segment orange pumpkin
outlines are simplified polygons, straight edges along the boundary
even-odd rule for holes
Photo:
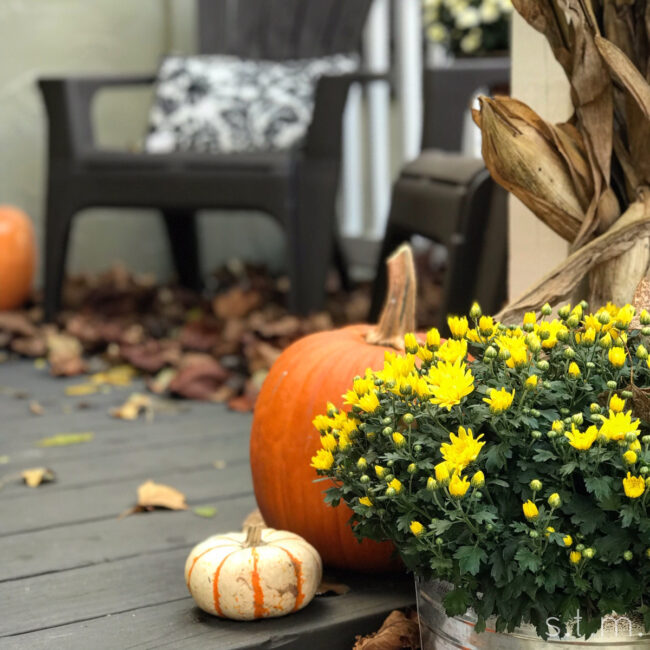
[[[400,565],[392,557],[393,547],[389,542],[380,544],[367,540],[357,541],[348,524],[352,512],[344,503],[333,509],[324,503],[324,491],[328,486],[325,481],[314,482],[318,475],[310,465],[311,458],[320,447],[320,435],[311,423],[316,415],[324,412],[329,400],[342,409],[342,394],[349,388],[354,377],[363,374],[368,367],[376,370],[383,367],[385,351],[404,350],[404,333],[414,331],[416,287],[412,253],[409,247],[403,246],[388,261],[389,286],[387,300],[378,326],[354,325],[337,330],[313,334],[296,342],[285,350],[271,368],[256,403],[251,437],[250,456],[255,493],[260,510],[268,526],[291,531],[303,537],[319,551],[325,565],[364,571],[377,571],[393,569]]]
[[[20,306],[29,295],[32,285],[35,263],[35,241],[33,228],[29,217],[22,211],[14,207],[6,205],[0,205],[0,310],[13,309]]]

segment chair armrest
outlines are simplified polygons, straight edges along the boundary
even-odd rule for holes
[[[342,149],[343,116],[350,86],[355,83],[360,83],[366,85],[379,82],[392,82],[391,73],[376,73],[363,70],[353,72],[340,75],[325,75],[320,78],[316,87],[313,118],[307,133],[304,147],[305,155],[311,158],[324,158],[340,160]]]
[[[45,103],[49,124],[49,148],[51,158],[62,159],[71,159],[81,152],[93,148],[93,133],[91,117],[91,105],[94,95],[100,88],[141,85],[150,85],[155,79],[154,75],[73,77],[67,78],[42,78],[37,81]]]

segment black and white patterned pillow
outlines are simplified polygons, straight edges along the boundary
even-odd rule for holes
[[[321,76],[344,74],[358,69],[358,56],[341,54],[322,58],[281,62],[241,59],[237,57],[220,55],[172,56],[164,60],[158,73],[154,103],[150,113],[148,134],[145,141],[145,150],[150,153],[168,153],[174,151],[193,151],[213,153],[230,153],[288,149],[297,145],[304,137],[312,118],[316,82]]]

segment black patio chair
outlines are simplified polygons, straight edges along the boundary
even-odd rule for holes
[[[90,107],[96,91],[104,87],[149,84],[154,81],[153,75],[130,77],[51,78],[39,80],[49,120],[49,162],[45,230],[45,318],[52,321],[58,310],[72,217],[86,207],[149,207],[161,210],[180,282],[195,289],[201,286],[195,213],[200,209],[218,208],[263,211],[277,220],[287,233],[291,310],[302,314],[323,307],[325,278],[333,252],[335,201],[341,158],[342,116],[350,83],[378,80],[386,77],[361,73],[323,77],[317,83],[313,119],[302,147],[289,151],[231,155],[130,153],[97,149],[94,143]],[[253,59],[282,60],[317,57],[358,50],[371,0],[199,0],[199,52],[235,55]]]
[[[480,59],[460,59],[448,68],[427,69],[424,74],[424,120],[421,156],[404,166],[393,188],[391,207],[377,267],[369,319],[375,323],[383,302],[386,282],[385,258],[403,241],[418,233],[447,247],[447,264],[441,303],[435,325],[446,331],[445,317],[449,313],[463,314],[467,312],[473,300],[478,300],[486,312],[496,312],[506,299],[507,246],[506,192],[492,180],[482,160],[461,155],[462,129],[467,109],[474,94],[480,88],[502,92],[509,88],[510,60],[505,57]]]

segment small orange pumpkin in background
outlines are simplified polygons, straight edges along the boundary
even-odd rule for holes
[[[206,612],[224,618],[247,620],[280,616],[303,609],[313,598],[322,579],[322,563],[317,551],[303,539],[291,532],[269,529],[259,525],[252,525],[244,528],[244,532],[215,535],[205,540],[193,548],[187,559],[185,567],[185,580],[190,593],[198,606]]]
[[[28,216],[17,208],[6,205],[0,205],[0,310],[14,309],[20,306],[27,299],[32,287],[36,257],[34,232],[32,224]]]
[[[359,544],[348,524],[352,511],[343,503],[334,509],[324,503],[324,491],[328,486],[324,481],[313,482],[319,477],[309,463],[320,446],[320,435],[312,423],[315,416],[325,411],[327,402],[331,401],[337,408],[344,408],[342,395],[350,386],[355,375],[364,375],[366,368],[377,370],[383,368],[385,351],[404,351],[404,334],[414,331],[416,287],[414,263],[411,248],[403,245],[388,261],[388,295],[378,326],[363,324],[309,335],[289,346],[275,362],[265,380],[256,403],[250,443],[250,457],[255,494],[262,516],[269,526],[293,531],[307,540],[320,552],[324,565],[367,572],[393,570],[400,566],[394,556],[392,543],[378,543],[365,539]]]

